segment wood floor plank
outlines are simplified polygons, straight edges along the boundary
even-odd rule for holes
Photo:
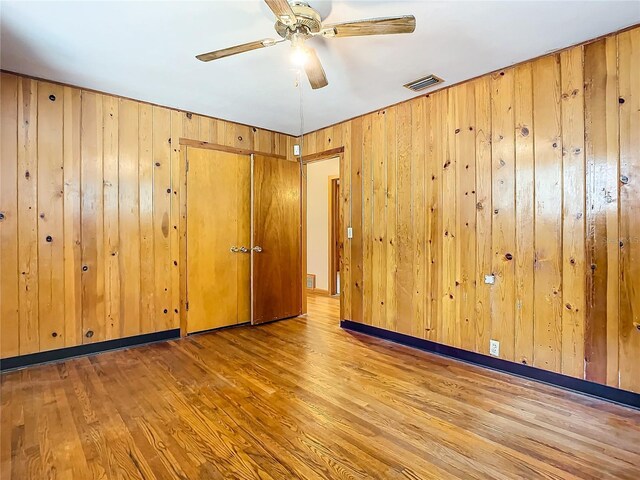
[[[307,316],[257,327],[236,327],[175,340],[4,373],[0,376],[1,414],[0,470],[3,479],[75,478],[214,479],[452,478],[637,479],[640,454],[636,448],[640,439],[640,412],[554,387],[492,371],[339,328],[339,302],[331,297],[309,296]]]

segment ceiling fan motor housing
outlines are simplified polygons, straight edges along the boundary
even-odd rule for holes
[[[282,38],[288,38],[295,33],[301,33],[312,34],[320,32],[322,20],[318,12],[312,8],[305,2],[294,2],[291,7],[296,17],[296,23],[292,26],[288,26],[279,20],[275,24],[275,29]]]

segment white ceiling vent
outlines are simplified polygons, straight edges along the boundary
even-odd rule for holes
[[[441,83],[444,80],[432,74],[406,84],[403,86],[415,92],[421,91]]]

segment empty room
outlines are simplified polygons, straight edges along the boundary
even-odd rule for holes
[[[640,479],[640,0],[403,0],[0,1],[0,480],[219,479]]]

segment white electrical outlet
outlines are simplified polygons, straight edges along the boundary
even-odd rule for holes
[[[352,239],[353,237],[353,231],[352,227],[348,227],[347,230],[347,237],[348,239]]]
[[[495,275],[491,274],[489,275],[485,275],[484,278],[484,283],[492,285],[495,284]]]
[[[293,147],[294,151],[294,156],[299,156],[300,154],[300,146],[299,144],[295,144]]]
[[[499,341],[495,340],[490,340],[490,355],[494,356],[499,357]]]

